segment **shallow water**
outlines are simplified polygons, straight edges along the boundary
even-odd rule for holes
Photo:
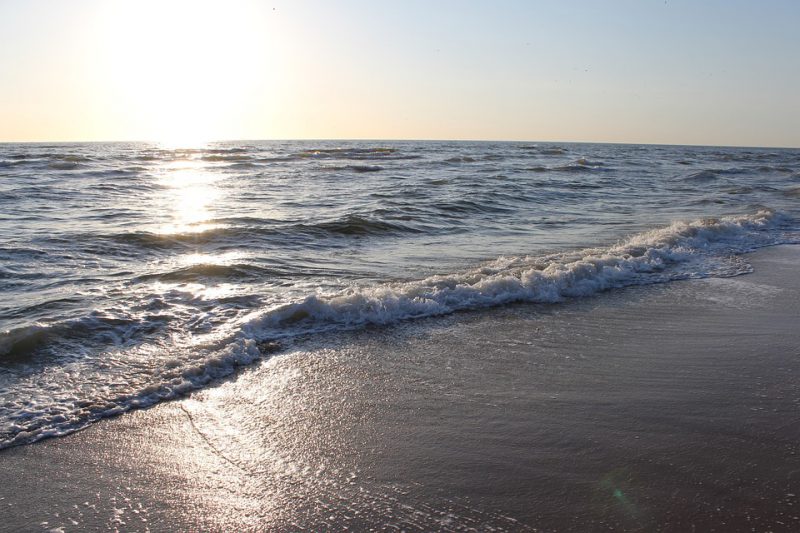
[[[67,433],[100,418],[181,395],[263,357],[299,335],[380,324],[514,302],[556,302],[623,286],[711,276],[729,276],[750,271],[742,252],[764,245],[797,241],[800,150],[580,144],[406,142],[306,142],[225,142],[194,149],[171,149],[149,144],[0,144],[0,341],[0,448]]]

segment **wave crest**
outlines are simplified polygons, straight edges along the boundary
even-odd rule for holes
[[[495,306],[515,302],[550,303],[573,297],[588,296],[611,288],[712,275],[734,275],[749,271],[748,265],[733,259],[721,260],[717,252],[743,252],[755,247],[776,243],[763,231],[778,225],[785,217],[770,211],[762,211],[750,216],[701,219],[691,222],[676,222],[667,227],[636,235],[616,245],[536,258],[525,257],[501,258],[480,268],[462,273],[436,276],[422,280],[351,291],[332,296],[312,295],[301,301],[270,310],[246,326],[247,335],[263,338],[278,338],[304,332],[356,327],[371,324],[387,324],[407,319],[447,314],[461,310]]]

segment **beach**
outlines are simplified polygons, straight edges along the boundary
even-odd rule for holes
[[[800,426],[797,422],[800,382],[798,246],[776,246],[745,255],[753,274],[627,288],[556,304],[522,304],[301,339],[285,351],[188,397],[98,422],[75,434],[0,451],[3,493],[0,497],[0,530],[247,531],[331,530],[494,531],[790,531],[800,527]]]
[[[618,6],[597,2],[413,3],[144,0],[134,2],[0,2],[0,376],[0,532],[658,532],[800,532],[800,108],[797,104],[800,2],[776,5],[655,2]]]

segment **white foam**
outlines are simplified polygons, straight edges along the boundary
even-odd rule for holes
[[[494,306],[514,302],[553,303],[572,297],[583,297],[616,287],[714,275],[734,275],[749,271],[749,265],[729,255],[777,242],[766,230],[776,227],[785,217],[772,211],[764,210],[752,215],[674,223],[667,227],[635,235],[610,247],[588,249],[536,258],[528,257],[501,258],[479,268],[459,273],[431,277],[423,280],[348,291],[334,295],[310,295],[302,301],[269,310],[242,328],[246,337],[279,338],[305,332],[357,327],[370,324],[388,324],[407,319],[446,314],[461,310]]]
[[[115,416],[133,409],[147,407],[163,401],[178,398],[215,380],[230,375],[239,366],[251,364],[262,356],[255,340],[239,338],[231,341],[224,348],[197,359],[194,363],[166,370],[159,375],[152,375],[153,383],[128,394],[88,401],[54,403],[44,398],[38,399],[34,398],[22,399],[12,406],[3,406],[5,418],[0,425],[0,435],[9,435],[0,439],[0,449],[8,447],[37,441],[46,438],[66,435],[82,428],[100,419]]]

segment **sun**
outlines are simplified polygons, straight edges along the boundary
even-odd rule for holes
[[[128,123],[128,130],[138,132],[146,139],[182,148],[225,138],[253,113],[246,103],[266,98],[275,68],[270,64],[269,27],[259,2],[233,1],[144,0],[135,2],[104,2],[103,28],[106,32],[105,83],[114,96],[118,119]]]

